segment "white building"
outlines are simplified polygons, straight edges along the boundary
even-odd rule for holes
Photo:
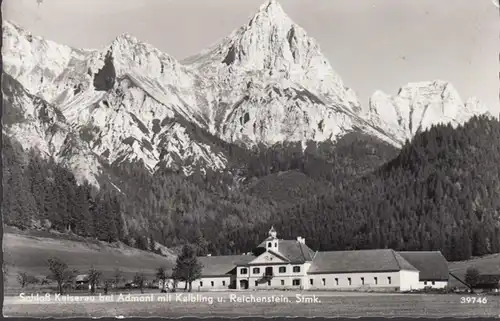
[[[438,288],[446,287],[448,280],[448,271],[447,262],[440,252],[397,252],[391,249],[315,252],[306,245],[304,238],[299,237],[295,240],[286,240],[278,239],[276,231],[272,227],[268,236],[250,255],[211,256],[200,257],[199,261],[203,266],[202,277],[192,283],[193,290],[252,289],[256,290],[277,289],[344,290],[371,291],[406,291],[424,288],[426,286]]]

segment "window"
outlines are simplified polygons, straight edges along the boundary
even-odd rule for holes
[[[226,286],[226,281],[223,280],[222,283],[223,286]]]
[[[294,274],[295,273],[299,273],[300,271],[300,266],[294,266],[293,269]]]
[[[286,267],[279,267],[279,273],[286,273]]]
[[[427,281],[426,282],[425,280],[424,285],[427,285]]]
[[[283,280],[281,280],[281,285],[284,286],[285,285],[285,281]]]
[[[255,286],[258,286],[258,281],[255,281]]]
[[[276,241],[274,245],[276,247],[278,247],[278,243]]]
[[[361,284],[364,285],[365,284],[364,281],[364,277],[361,277]]]
[[[271,285],[271,281],[269,279],[268,284],[269,287]]]
[[[255,274],[259,274],[260,272],[260,268],[253,268],[252,273]]]
[[[313,285],[314,281],[313,283],[313,279],[310,279],[310,285]]]
[[[435,285],[435,281],[432,281],[432,285]]]
[[[335,278],[336,285],[338,286],[339,284],[339,279],[337,278]]]
[[[294,279],[292,284],[295,286],[300,286],[300,279]]]
[[[391,284],[391,277],[387,277],[388,280],[388,284]]]
[[[203,285],[203,282],[201,280],[200,282],[200,287],[204,286]]]
[[[214,281],[211,281],[211,285],[213,288],[214,284]]]
[[[352,283],[352,282],[351,278],[348,278],[348,284],[351,285]]]
[[[374,284],[378,284],[378,278],[376,277],[374,277]]]
[[[247,274],[248,272],[247,268],[241,268],[240,270],[240,274]]]
[[[322,278],[322,284],[325,285],[326,285],[326,279],[324,278]]]
[[[273,274],[273,267],[266,267],[265,270],[265,275],[268,276],[272,276]]]
[[[268,242],[268,247],[271,248],[272,247],[272,243],[270,242]]]

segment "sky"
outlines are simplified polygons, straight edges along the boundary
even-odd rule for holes
[[[369,97],[378,89],[394,96],[400,87],[410,82],[440,79],[452,82],[464,101],[469,97],[475,96],[485,103],[496,116],[500,113],[499,92],[499,78],[500,28],[499,9],[492,3],[499,0],[279,0],[285,12],[311,36],[317,40],[323,53],[343,80],[345,85],[355,90],[363,106],[367,106]],[[247,22],[265,0],[3,0],[2,5],[4,19],[13,21],[33,33],[57,42],[80,48],[102,48],[120,34],[127,32],[180,60],[198,52],[216,42]]]

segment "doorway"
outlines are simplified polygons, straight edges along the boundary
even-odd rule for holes
[[[240,288],[243,289],[248,289],[249,287],[249,285],[248,280],[240,280]]]

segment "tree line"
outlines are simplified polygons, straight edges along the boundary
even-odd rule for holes
[[[336,142],[307,143],[304,149],[299,144],[287,143],[245,151],[235,147],[236,159],[225,172],[197,169],[189,178],[177,170],[161,168],[152,176],[141,162],[111,164],[100,179],[101,188],[95,191],[89,184],[77,185],[72,173],[54,162],[32,151],[25,155],[14,142],[4,138],[4,187],[4,200],[2,207],[5,223],[23,228],[42,227],[72,232],[110,242],[119,240],[131,246],[159,252],[156,242],[179,250],[184,244],[199,244],[203,251],[214,255],[247,252],[264,238],[270,224],[274,224],[283,238],[305,237],[309,246],[315,250],[335,250],[391,247],[396,250],[441,250],[449,260],[459,260],[500,251],[498,183],[500,179],[500,125],[498,120],[485,117],[475,117],[462,126],[439,125],[418,134],[399,151],[373,138],[353,133]],[[258,193],[263,183],[271,188],[269,194]],[[289,190],[293,183],[300,191]],[[284,176],[294,181],[284,181]]]

